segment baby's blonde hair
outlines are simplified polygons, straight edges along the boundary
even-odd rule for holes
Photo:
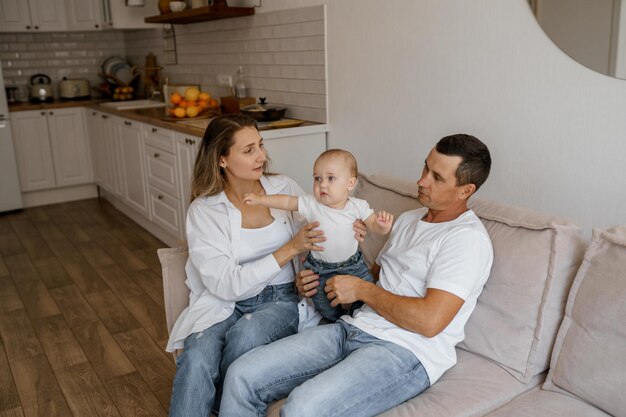
[[[352,177],[358,177],[358,167],[356,159],[352,153],[348,151],[341,149],[329,149],[320,154],[316,160],[315,165],[322,160],[327,158],[338,157],[343,157],[345,164],[349,167]]]

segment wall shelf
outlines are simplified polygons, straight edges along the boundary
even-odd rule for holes
[[[214,20],[252,15],[255,13],[254,7],[231,7],[218,5],[189,9],[178,12],[173,12],[144,18],[146,23],[159,23],[182,24],[186,24],[204,21]]]

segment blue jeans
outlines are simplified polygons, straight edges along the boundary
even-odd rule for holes
[[[226,376],[222,398],[220,417],[265,416],[269,402],[289,396],[281,411],[282,417],[355,416],[375,416],[419,394],[430,386],[429,378],[420,361],[408,350],[394,343],[381,340],[339,319],[336,323],[311,328],[297,334],[248,352],[232,364]]]
[[[345,261],[336,263],[326,262],[313,258],[310,252],[303,264],[303,268],[313,270],[319,277],[320,284],[318,288],[318,292],[312,297],[313,302],[317,310],[323,317],[332,322],[336,321],[345,313],[341,305],[333,307],[324,290],[327,281],[336,275],[351,275],[359,277],[369,282],[374,282],[373,278],[363,258],[362,252],[359,249],[355,254]],[[353,310],[362,306],[362,302],[355,302],[350,312]]]
[[[293,283],[274,286],[267,286],[259,295],[236,303],[235,310],[227,319],[200,332],[192,334],[185,339],[183,353],[177,358],[177,371],[174,379],[169,413],[170,417],[209,416],[212,409],[218,409],[223,379],[229,366],[240,356],[254,348],[296,333],[298,328],[298,299]]]

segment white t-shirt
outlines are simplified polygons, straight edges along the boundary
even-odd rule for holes
[[[324,247],[324,251],[311,251],[311,255],[316,259],[332,263],[345,261],[357,252],[358,242],[354,237],[353,224],[357,219],[366,220],[373,212],[367,201],[353,197],[349,197],[348,201],[343,209],[335,209],[324,205],[317,201],[313,195],[298,196],[298,212],[310,222],[316,221],[320,222],[319,229],[323,231],[326,239],[321,245]]]
[[[491,241],[482,223],[473,211],[469,210],[454,220],[442,223],[429,223],[421,220],[428,210],[423,208],[401,214],[393,227],[390,237],[376,261],[381,267],[378,285],[394,294],[423,298],[428,288],[440,289],[451,293],[465,300],[458,313],[441,333],[431,338],[402,328],[388,321],[366,304],[353,317],[343,315],[343,320],[380,339],[393,342],[412,351],[424,366],[432,384],[448,369],[456,363],[455,346],[464,339],[464,327],[474,308],[478,297],[490,273],[493,256]]]
[[[291,238],[290,224],[289,226],[286,220],[280,220],[276,219],[267,226],[252,229],[246,228],[241,228],[241,249],[239,263],[243,264],[256,261],[268,255],[273,253]],[[281,269],[271,280],[267,285],[278,285],[293,282],[295,273],[292,263],[288,262]]]

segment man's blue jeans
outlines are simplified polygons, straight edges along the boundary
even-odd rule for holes
[[[369,282],[374,282],[373,278],[363,258],[362,252],[358,249],[355,254],[345,261],[336,263],[326,262],[313,258],[310,252],[303,264],[303,268],[313,270],[319,277],[319,284],[318,291],[312,298],[317,311],[325,318],[333,323],[340,318],[345,313],[341,305],[333,307],[324,290],[327,281],[336,275],[351,275],[359,277]],[[350,313],[355,309],[362,307],[362,302],[357,302],[353,303]]]
[[[373,416],[393,407],[420,393],[430,386],[429,378],[420,361],[408,350],[393,343],[381,340],[339,319],[336,323],[314,327],[297,334],[255,349],[242,356],[231,365],[225,379],[220,413],[220,417],[265,416],[269,402],[289,396],[281,411],[282,417],[357,416]]]
[[[236,303],[235,310],[229,318],[200,332],[192,334],[185,339],[183,352],[177,361],[177,370],[174,380],[169,413],[170,417],[209,416],[212,408],[218,408],[222,382],[228,368],[234,360],[255,347],[269,343],[297,332],[298,326],[298,299],[293,283],[268,287],[257,296]]]

